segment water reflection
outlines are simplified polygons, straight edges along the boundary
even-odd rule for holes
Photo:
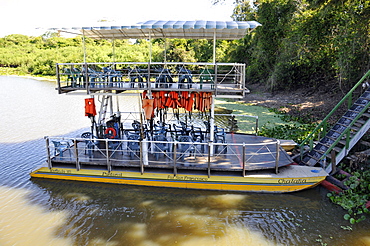
[[[250,230],[241,219],[242,213],[240,209],[247,204],[249,195],[235,194],[223,194],[210,192],[187,191],[172,189],[161,189],[140,187],[108,185],[88,185],[75,182],[56,181],[34,179],[32,180],[52,198],[45,203],[38,204],[56,209],[68,210],[69,215],[65,224],[59,227],[57,231],[58,236],[72,238],[79,245],[97,245],[108,242],[112,245],[226,245],[270,245],[276,245],[274,242],[262,236],[259,232]],[[33,202],[38,203],[38,199],[32,197]]]
[[[76,245],[94,245],[108,242],[112,245],[249,245],[313,245],[321,238],[332,245],[345,245],[349,242],[353,245],[362,245],[363,238],[352,238],[350,232],[343,231],[338,224],[333,223],[333,215],[327,212],[335,210],[322,203],[320,195],[317,190],[287,195],[249,194],[229,194],[225,193],[129,186],[90,184],[75,182],[34,179],[32,181],[36,184],[50,196],[49,200],[39,204],[38,199],[31,199],[41,206],[50,207],[54,210],[67,210],[69,215],[65,223],[57,229],[58,236],[72,238]],[[338,212],[335,216],[341,216]]]

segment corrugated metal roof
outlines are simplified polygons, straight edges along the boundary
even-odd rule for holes
[[[255,21],[206,21],[202,20],[192,21],[174,21],[152,20],[147,21],[131,25],[121,26],[117,25],[113,25],[85,27],[73,27],[72,29],[81,31],[86,36],[95,39],[138,39],[161,38],[175,38],[198,39],[214,39],[212,38],[230,40],[243,38],[249,30],[253,29],[261,25],[261,24]]]

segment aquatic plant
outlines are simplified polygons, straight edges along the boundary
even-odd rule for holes
[[[327,193],[327,197],[334,203],[340,205],[344,209],[348,212],[344,215],[344,219],[349,221],[352,225],[366,219],[365,214],[370,214],[369,209],[365,207],[367,203],[370,199],[370,170],[361,172],[357,171],[353,172],[353,176],[350,177],[343,183],[350,188],[338,194],[334,192]]]
[[[300,124],[293,123],[295,124],[291,124],[279,125],[271,127],[267,125],[262,126],[259,130],[259,135],[262,136],[275,138],[280,139],[286,139],[293,140],[298,143],[302,142],[312,131],[316,126],[316,124]]]

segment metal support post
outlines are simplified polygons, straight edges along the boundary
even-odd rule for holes
[[[109,149],[108,139],[106,139],[105,142],[106,152],[106,156],[107,164],[108,172],[112,171],[111,170],[110,162]]]
[[[246,166],[246,157],[245,155],[246,151],[246,147],[244,141],[243,144],[242,154],[243,170],[243,177],[245,177],[246,173],[245,164]]]
[[[211,149],[213,149],[213,145],[212,142],[208,142],[208,178],[210,178],[210,169],[211,163],[210,165],[211,161]]]
[[[74,149],[76,160],[76,170],[78,171],[80,170],[80,166],[79,159],[78,150],[77,145],[78,147],[78,143],[77,139],[74,139]]]
[[[177,163],[177,144],[176,142],[173,146],[173,154],[174,170],[174,176],[178,175],[177,174],[177,165],[176,167]]]
[[[48,168],[50,169],[52,168],[51,159],[51,155],[49,146],[50,144],[49,137],[46,136],[45,138],[46,142],[46,146],[48,161],[47,159],[48,164]]]
[[[278,171],[278,167],[280,155],[280,144],[279,139],[276,144],[276,159],[275,172],[277,175]]]

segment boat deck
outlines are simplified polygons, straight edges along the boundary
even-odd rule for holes
[[[125,91],[171,91],[212,92],[216,97],[225,98],[243,98],[245,94],[250,92],[245,87],[245,64],[229,63],[205,63],[151,62],[147,63],[139,62],[116,62],[114,63],[61,63],[57,64],[57,75],[58,93],[64,93],[77,92],[95,95],[107,93],[111,93],[118,94]]]
[[[72,144],[71,147],[50,158],[51,167],[75,167],[78,169],[87,167],[101,168],[104,170],[112,170],[126,168],[140,168],[206,170],[223,171],[247,171],[267,169],[273,169],[291,164],[293,161],[284,149],[274,139],[251,135],[232,133],[226,134],[226,143],[200,143],[198,142],[186,143],[187,149],[181,148],[181,142],[173,142],[169,141],[165,143],[169,147],[165,150],[159,149],[157,145],[161,144],[161,142],[152,142],[148,141],[136,142],[137,145],[142,147],[134,149],[130,147],[134,141],[126,140],[114,141],[115,147],[111,146],[108,140],[95,141],[93,146],[88,148],[85,141],[78,139],[71,139]]]

